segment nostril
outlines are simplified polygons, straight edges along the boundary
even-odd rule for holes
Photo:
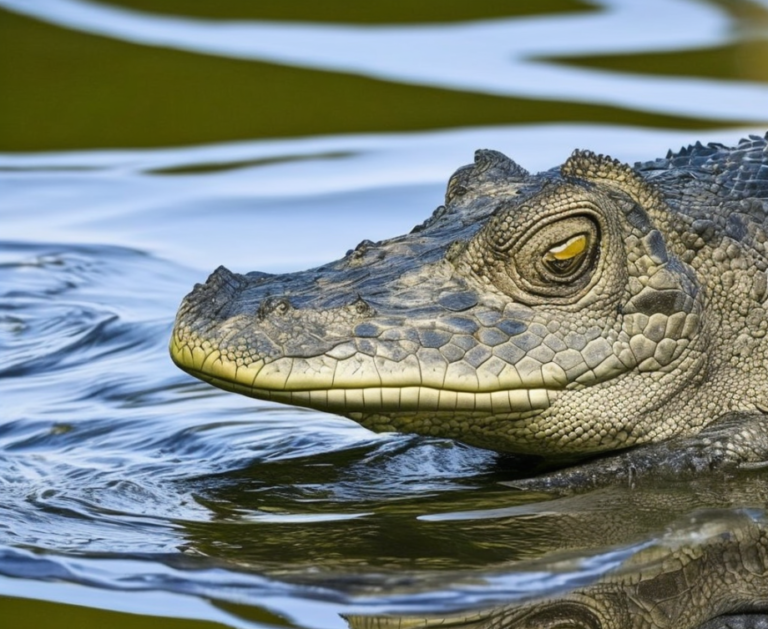
[[[228,304],[232,302],[243,286],[240,276],[230,271],[221,265],[208,278],[205,283],[195,285],[193,289],[185,298],[179,311],[180,315],[187,315],[193,312],[198,313],[194,316],[199,316],[201,312],[205,313],[207,318],[212,317]]]
[[[224,290],[228,289],[236,290],[240,288],[241,283],[238,275],[230,271],[225,266],[219,266],[208,278],[205,285],[215,290]]]
[[[188,298],[198,297],[207,298],[216,296],[219,293],[223,293],[224,297],[232,295],[241,288],[240,276],[230,271],[223,266],[219,266],[207,279],[205,283],[201,284],[195,284],[193,290],[188,296]]]

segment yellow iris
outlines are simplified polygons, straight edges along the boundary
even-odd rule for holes
[[[584,234],[580,234],[569,239],[563,243],[557,246],[552,248],[544,255],[543,260],[551,270],[559,274],[567,273],[575,269],[588,247],[588,237]]]
[[[546,259],[563,260],[570,259],[584,252],[587,246],[587,236],[582,234],[573,237],[561,245],[550,249],[546,255]]]

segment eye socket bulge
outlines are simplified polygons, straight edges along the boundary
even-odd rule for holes
[[[507,268],[510,275],[520,289],[531,295],[567,298],[575,296],[588,287],[596,269],[600,251],[600,228],[595,217],[584,214],[576,214],[538,227],[511,252]]]

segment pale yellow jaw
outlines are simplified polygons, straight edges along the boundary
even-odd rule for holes
[[[321,410],[344,415],[352,413],[397,413],[405,411],[415,413],[440,412],[455,413],[474,412],[498,415],[525,413],[547,409],[558,392],[545,387],[519,388],[520,378],[515,377],[516,388],[498,388],[498,381],[494,382],[492,390],[481,391],[477,378],[467,379],[453,383],[441,377],[440,388],[431,384],[413,384],[413,376],[407,376],[401,371],[402,384],[395,381],[383,383],[379,372],[374,370],[377,382],[373,382],[369,371],[364,369],[362,362],[357,363],[360,373],[354,379],[354,373],[339,367],[340,361],[326,358],[327,363],[302,359],[282,359],[266,364],[262,361],[244,366],[222,358],[217,350],[206,352],[201,348],[190,349],[187,345],[178,345],[174,340],[171,344],[171,353],[175,362],[194,375],[219,387],[252,397]]]

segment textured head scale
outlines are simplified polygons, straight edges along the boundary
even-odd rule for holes
[[[258,397],[339,413],[377,431],[400,431],[447,437],[498,450],[536,454],[548,459],[572,458],[696,432],[712,420],[712,409],[749,410],[766,403],[768,351],[766,212],[767,184],[760,198],[748,198],[768,169],[765,141],[759,138],[733,149],[705,148],[632,168],[606,156],[578,150],[558,169],[532,175],[498,151],[477,150],[474,163],[457,170],[449,181],[444,205],[410,234],[378,243],[366,241],[339,261],[300,274],[241,276],[220,270],[187,297],[179,312],[171,345],[172,357],[185,369],[224,388]]]
[[[669,208],[660,192],[646,181],[634,170],[629,166],[611,157],[583,150],[575,150],[560,169],[562,176],[568,178],[577,178],[595,183],[617,188],[633,199],[640,207],[645,208],[652,217],[664,221],[668,220]]]

